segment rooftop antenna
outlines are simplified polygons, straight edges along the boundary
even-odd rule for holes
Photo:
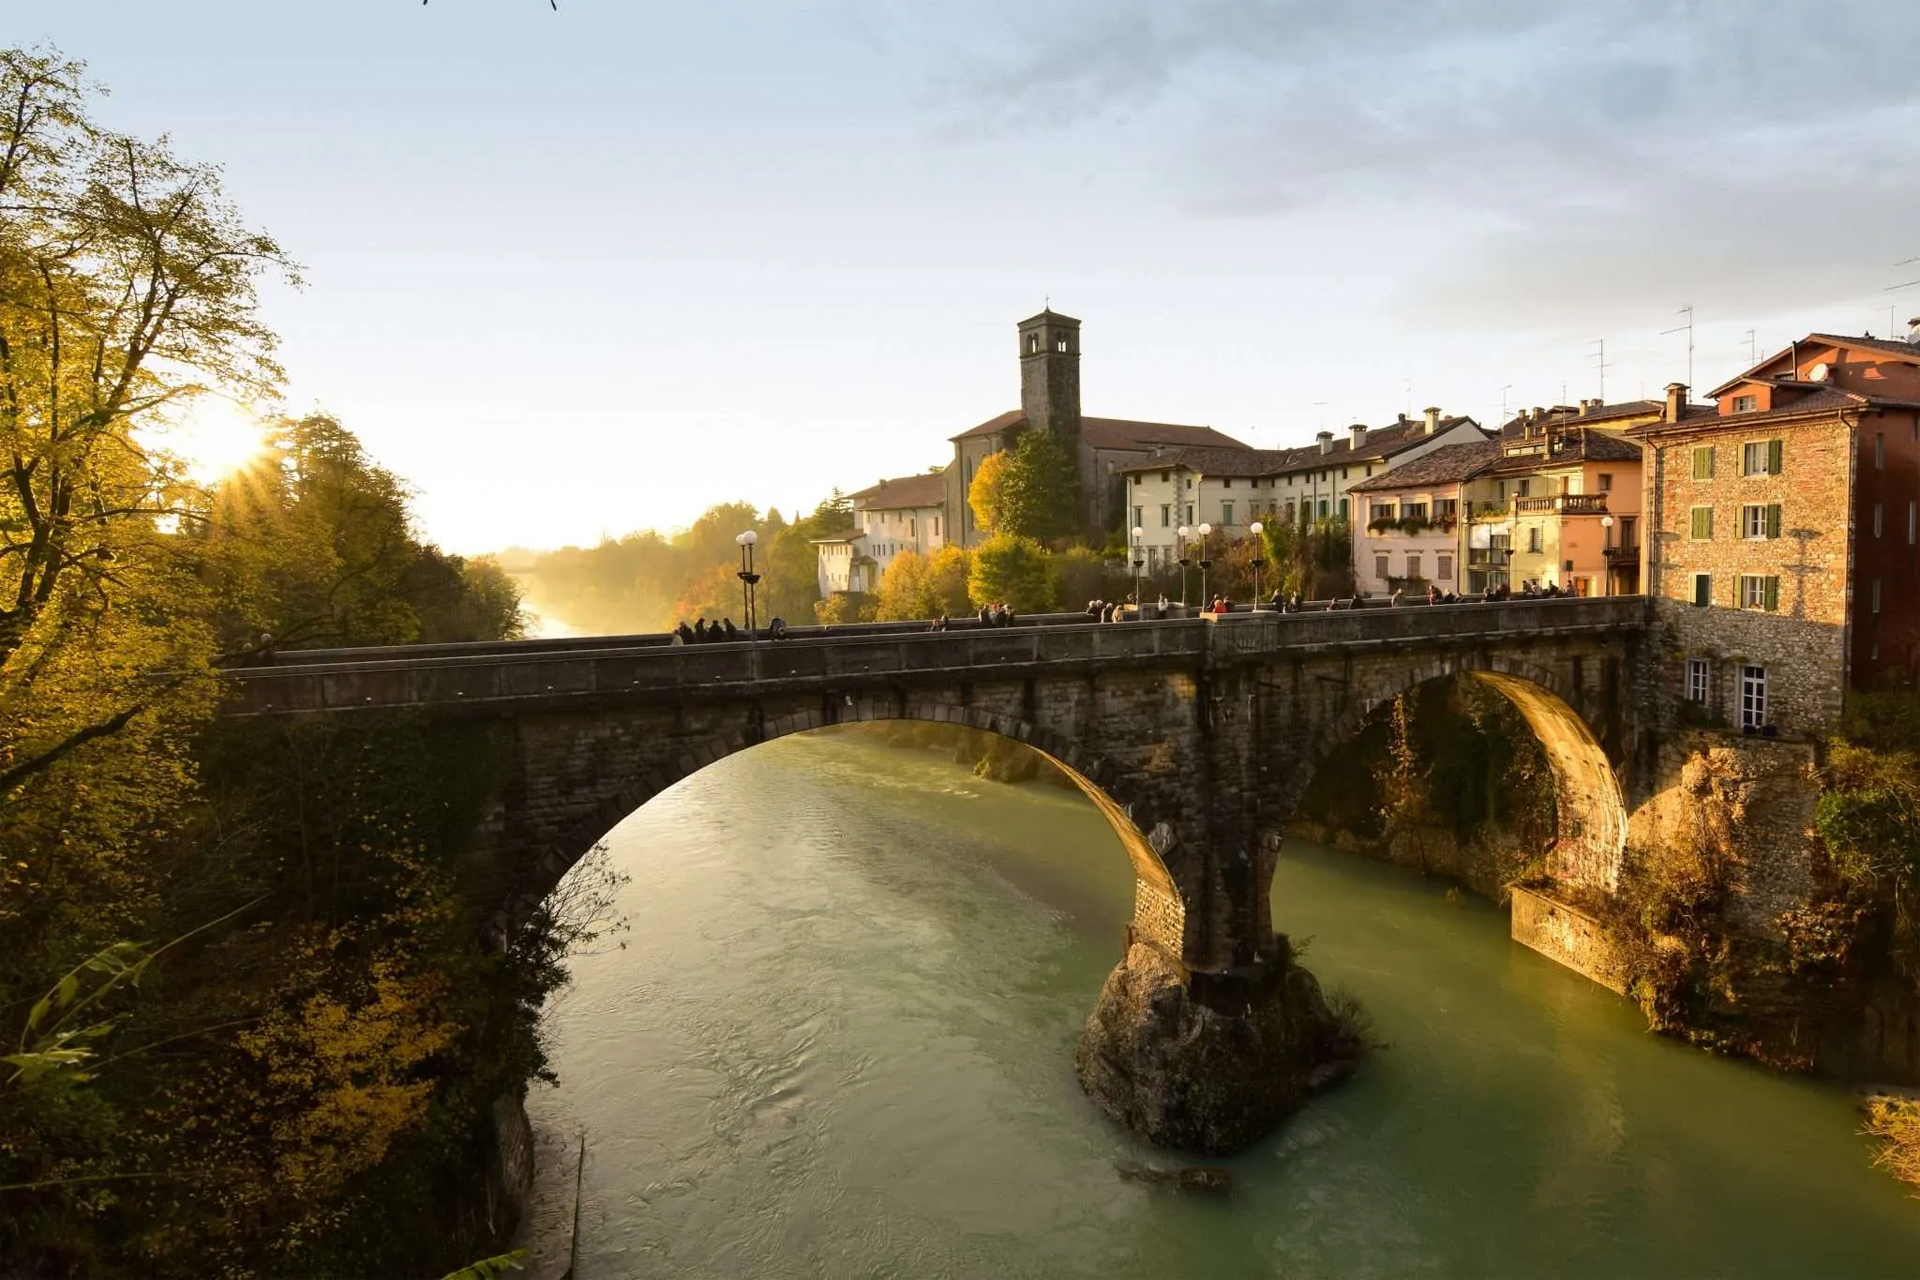
[[[1685,314],[1686,324],[1661,331],[1662,337],[1683,331],[1687,333],[1687,384],[1690,389],[1693,383],[1694,325],[1694,307],[1689,303],[1674,314]]]
[[[1599,379],[1599,397],[1601,404],[1605,405],[1605,372],[1609,365],[1605,359],[1604,338],[1596,338],[1588,344],[1596,349],[1592,354],[1595,358],[1594,368],[1598,371]]]
[[[1501,389],[1501,406],[1500,419],[1503,425],[1508,419],[1508,393],[1514,384],[1504,384]]]
[[[1749,329],[1744,336],[1749,349],[1749,367],[1757,363],[1756,344],[1756,333],[1755,329]]]
[[[1320,409],[1318,430],[1325,430],[1325,409],[1329,402],[1325,400],[1312,402],[1314,406]]]
[[[1403,389],[1406,395],[1405,410],[1405,415],[1410,417],[1412,409],[1412,391],[1414,383],[1411,378],[1403,379]]]
[[[1882,292],[1892,292],[1920,285],[1920,278],[1885,287]],[[1896,329],[1894,306],[1897,304],[1889,303],[1889,339],[1895,337]],[[1894,266],[1903,266],[1920,263],[1920,256],[1897,261]]]

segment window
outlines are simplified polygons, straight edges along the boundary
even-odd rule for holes
[[[1740,686],[1740,727],[1758,729],[1766,723],[1766,679],[1764,667],[1747,665],[1741,667]]]
[[[1702,446],[1692,449],[1692,475],[1695,480],[1712,479],[1714,474],[1714,446]]]
[[[1757,407],[1757,395],[1748,394],[1734,397],[1733,407],[1734,413],[1746,413],[1755,411]]]
[[[1881,579],[1877,576],[1870,581],[1870,608],[1872,613],[1877,614],[1881,612]]]
[[[1235,503],[1231,501],[1223,501],[1220,508],[1221,512],[1221,524],[1231,526],[1234,522],[1234,511]]]
[[[1778,606],[1778,576],[1740,575],[1739,580],[1740,607],[1747,609],[1761,609],[1767,611],[1776,611]]]
[[[908,533],[910,538],[917,538],[917,518],[910,516],[908,519],[909,527]]]
[[[1875,538],[1881,537],[1883,532],[1883,504],[1875,501],[1873,508],[1872,531]]]
[[[1349,478],[1350,467],[1343,466],[1341,469],[1341,477],[1343,480]]]
[[[1407,553],[1407,578],[1417,578],[1421,576],[1421,565],[1422,557],[1420,553]]]
[[[1378,520],[1388,520],[1396,518],[1397,512],[1395,503],[1391,501],[1373,500],[1371,504],[1371,519]]]
[[[1389,558],[1387,554],[1382,553],[1375,556],[1375,577],[1383,581],[1389,577]]]
[[[1456,517],[1458,509],[1458,499],[1436,499],[1433,504],[1433,514],[1436,519]]]
[[[1530,478],[1523,478],[1518,480],[1516,492],[1518,496],[1523,498],[1529,496],[1530,492]]]
[[[1325,499],[1318,500],[1317,511],[1319,518],[1324,519],[1328,517],[1329,513],[1329,502]]]
[[[933,536],[937,538],[942,536],[942,517],[937,515],[933,519]]]
[[[1337,506],[1338,508],[1338,518],[1344,521],[1349,518],[1349,500],[1343,497],[1338,500]]]
[[[1741,538],[1751,540],[1778,538],[1780,529],[1780,504],[1748,504],[1741,507]]]
[[[1441,581],[1451,581],[1453,577],[1453,555],[1445,553],[1439,553],[1436,557],[1436,578]]]
[[[1875,470],[1884,469],[1885,453],[1885,441],[1884,432],[1876,433],[1875,444]]]
[[[1528,527],[1528,553],[1537,554],[1542,551],[1541,527],[1534,525]]]
[[[1159,511],[1160,518],[1159,521],[1160,527],[1165,528],[1170,526],[1171,504],[1160,504]]]
[[[1637,547],[1637,516],[1627,515],[1619,517],[1619,528],[1620,546],[1625,549],[1632,549]]]
[[[1232,477],[1223,477],[1222,482],[1222,487],[1229,490],[1232,486]]]
[[[1697,607],[1707,607],[1712,603],[1711,587],[1711,575],[1706,573],[1694,573],[1692,577],[1692,604]]]
[[[1697,506],[1690,509],[1690,538],[1695,541],[1711,540],[1713,535],[1713,508],[1709,506]]]
[[[1762,441],[1749,441],[1742,445],[1742,474],[1747,476],[1780,474],[1782,467],[1782,441],[1778,439]]]
[[[1194,508],[1192,504],[1185,505],[1185,515],[1183,523],[1190,525],[1194,522]]]
[[[1696,704],[1704,705],[1708,702],[1709,686],[1709,671],[1707,659],[1696,658],[1687,660],[1686,681],[1686,700]]]
[[[1132,510],[1133,518],[1132,522],[1133,526],[1137,527],[1144,524],[1143,513],[1143,506],[1135,505]]]
[[[1597,477],[1598,493],[1608,493],[1612,491],[1613,483],[1613,475],[1609,473],[1599,473]]]
[[[1171,477],[1169,471],[1163,471],[1161,474],[1161,482],[1165,483],[1169,482]]]
[[[1410,503],[1406,504],[1403,515],[1407,518],[1416,518],[1422,520],[1427,519],[1427,503]]]

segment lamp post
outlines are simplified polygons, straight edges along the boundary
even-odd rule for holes
[[[1144,536],[1144,528],[1136,525],[1131,531],[1133,540],[1132,563],[1135,588],[1135,620],[1144,620],[1144,601],[1141,580],[1141,571],[1144,565],[1142,541]]]
[[[1188,604],[1187,591],[1187,569],[1192,562],[1187,553],[1186,543],[1191,538],[1193,530],[1183,524],[1176,529],[1177,547],[1177,562],[1182,570],[1181,593],[1181,606],[1184,612]]]
[[[743,582],[743,599],[745,616],[750,642],[755,641],[755,587],[761,576],[753,568],[753,549],[757,539],[757,533],[750,529],[737,535],[735,540],[741,549],[741,568],[736,576]]]
[[[1207,572],[1211,563],[1207,542],[1213,529],[1210,523],[1201,523],[1196,531],[1199,536],[1201,555],[1198,562],[1202,575],[1202,602],[1210,603],[1207,596]]]
[[[1254,574],[1254,582],[1252,611],[1257,612],[1260,606],[1261,597],[1260,588],[1260,571],[1264,563],[1262,555],[1263,546],[1262,537],[1265,528],[1262,522],[1254,521],[1249,526],[1249,534],[1255,540],[1254,555],[1251,564]]]
[[[1603,551],[1603,595],[1611,596],[1611,579],[1613,571],[1611,558],[1607,553],[1612,551],[1612,531],[1614,520],[1611,514],[1604,514],[1599,521],[1604,531],[1603,540],[1605,547]]]

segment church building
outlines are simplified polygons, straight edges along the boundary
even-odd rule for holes
[[[1202,447],[1245,450],[1248,446],[1209,427],[1084,416],[1081,411],[1080,364],[1080,320],[1047,309],[1017,324],[1021,385],[1021,407],[999,415],[951,438],[955,454],[945,473],[945,505],[949,526],[948,540],[970,548],[984,540],[967,503],[968,488],[982,460],[1011,446],[1022,429],[1051,430],[1069,445],[1078,462],[1084,505],[1080,522],[1091,531],[1120,526],[1124,515],[1126,469],[1164,449]]]

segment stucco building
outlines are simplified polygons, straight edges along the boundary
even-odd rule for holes
[[[1443,591],[1465,592],[1466,490],[1471,479],[1503,458],[1499,441],[1481,440],[1445,446],[1354,485],[1350,492],[1358,507],[1353,524],[1355,588],[1367,595],[1389,595],[1396,590],[1423,593],[1430,584]]]
[[[1744,728],[1818,733],[1836,722],[1846,690],[1914,683],[1920,672],[1920,345],[1905,341],[1813,333],[1715,389],[1713,406],[1682,406],[1684,387],[1669,387],[1669,413],[1632,431],[1645,445],[1646,584],[1671,639],[1668,675],[1672,692],[1692,716]]]

